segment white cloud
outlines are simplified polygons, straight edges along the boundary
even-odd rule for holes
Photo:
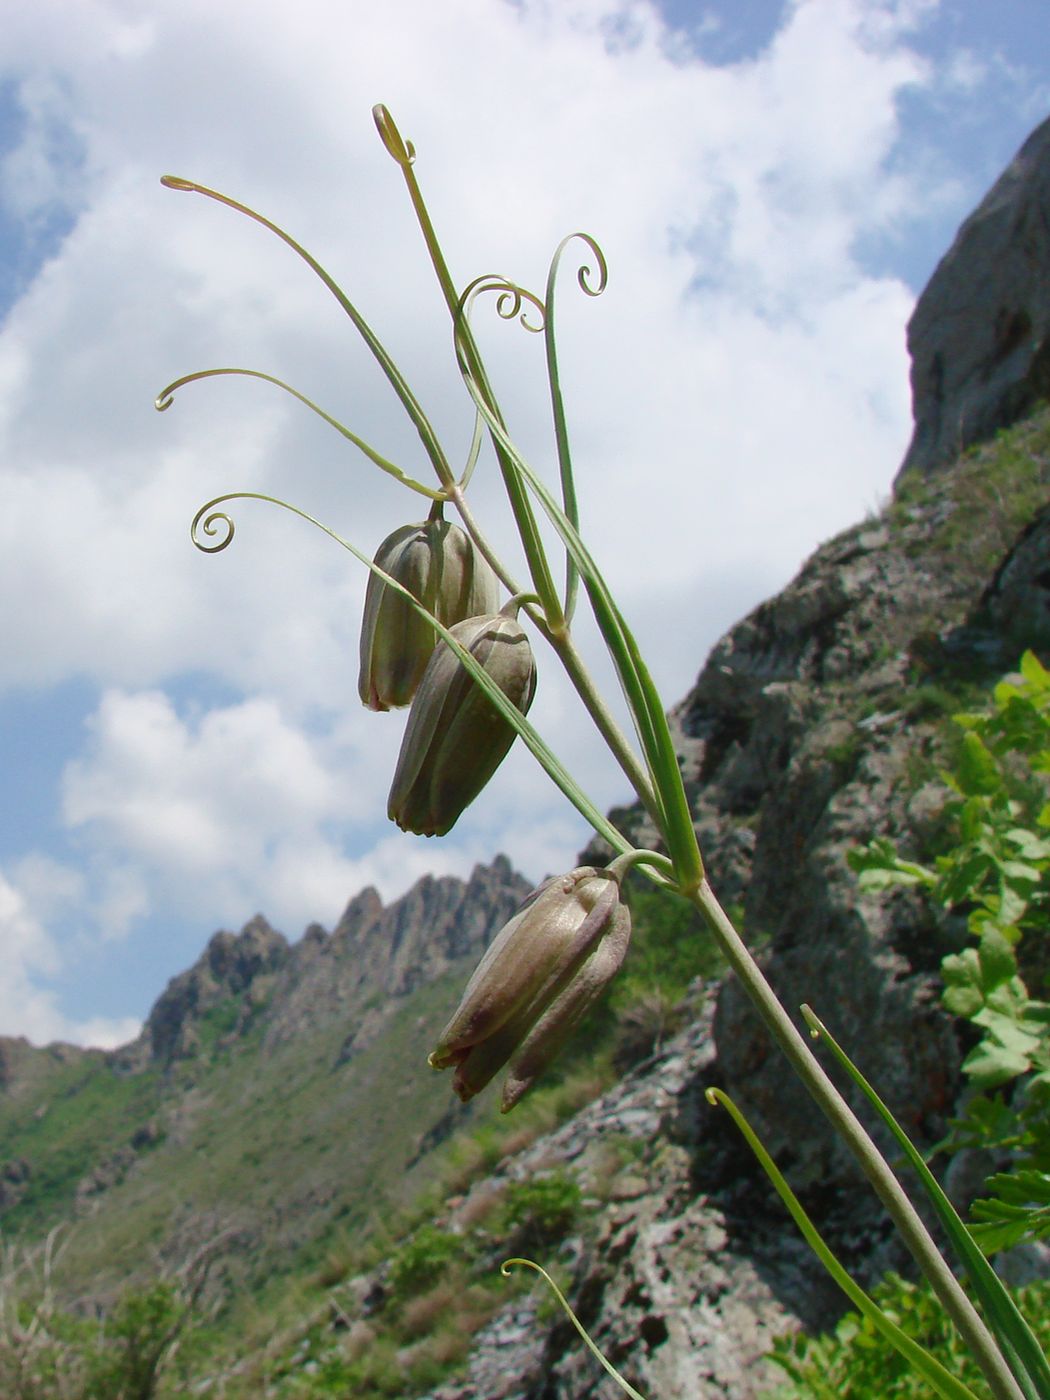
[[[303,858],[310,850],[325,851],[324,824],[339,815],[345,820],[372,815],[353,788],[338,783],[324,740],[310,737],[287,722],[274,700],[257,698],[181,718],[163,692],[107,692],[90,722],[87,752],[67,768],[64,783],[64,819],[71,829],[85,831],[93,848],[130,861],[152,881],[159,882],[166,898],[205,916],[210,900],[213,917],[234,918],[254,901],[283,919],[290,905],[283,892],[298,884],[314,894],[332,882],[323,857]],[[348,765],[344,755],[342,766],[368,770],[367,755]],[[348,869],[343,860],[341,894],[346,897]],[[299,868],[297,881],[290,878],[289,867]]]
[[[49,934],[41,916],[54,916],[73,900],[81,885],[78,874],[42,857],[33,857],[14,872],[0,872],[0,993],[0,1023],[6,1036],[22,1035],[38,1044],[59,1040],[108,1047],[126,1043],[137,1034],[141,1023],[134,1017],[77,1019],[64,1015],[56,1004],[57,996],[40,984],[60,970],[62,959],[53,937]]]
[[[163,383],[194,368],[240,364],[286,377],[415,474],[426,471],[417,436],[337,306],[286,247],[233,212],[156,183],[166,170],[229,190],[282,222],[333,270],[391,349],[458,460],[468,445],[472,417],[451,357],[449,324],[396,168],[378,143],[368,109],[383,99],[418,148],[417,170],[458,281],[499,268],[542,290],[550,250],[573,227],[593,231],[611,258],[610,289],[597,304],[579,297],[567,265],[559,306],[562,364],[587,531],[673,702],[681,696],[721,628],[783,582],[820,538],[849,523],[887,488],[907,439],[906,286],[864,270],[857,240],[898,230],[939,197],[922,150],[901,141],[900,96],[934,80],[907,40],[930,4],[795,0],[774,39],[756,58],[719,69],[673,46],[650,4],[612,0],[398,0],[390,5],[187,1],[132,18],[117,0],[38,0],[8,17],[0,74],[15,83],[31,120],[7,168],[18,172],[22,217],[59,203],[76,217],[69,235],[0,327],[0,592],[27,605],[0,610],[5,684],[32,687],[87,676],[103,694],[65,783],[61,818],[75,838],[96,937],[130,937],[162,904],[208,926],[262,909],[295,932],[309,918],[331,918],[363,882],[392,897],[427,870],[463,873],[502,846],[534,877],[571,860],[585,833],[525,755],[516,756],[445,845],[393,837],[382,818],[400,724],[367,718],[356,705],[356,635],[364,571],[320,534],[263,503],[235,503],[232,549],[205,559],[188,544],[187,523],[204,499],[235,488],[287,496],[369,550],[395,525],[426,511],[298,406],[263,384],[225,378],[187,387],[162,417],[150,405]],[[479,306],[476,319],[512,426],[539,466],[552,460],[540,344]],[[535,716],[602,805],[625,796],[568,691],[543,662]],[[499,542],[510,536],[491,464],[472,487],[477,511]],[[46,949],[52,915],[34,913],[32,947]]]
[[[529,755],[519,751],[446,843],[406,837],[384,823],[386,796],[401,731],[400,716],[365,714],[326,730],[300,730],[271,700],[259,698],[182,716],[162,692],[109,691],[90,720],[87,749],[64,773],[63,816],[91,859],[92,893],[82,898],[103,937],[118,937],[160,905],[203,927],[220,920],[237,925],[257,906],[294,936],[313,918],[334,922],[350,894],[370,883],[390,900],[425,873],[468,875],[474,864],[506,849],[533,879],[561,866],[586,834],[571,815],[550,815],[552,789]]]
[[[286,375],[419,470],[416,439],[338,312],[287,250],[228,211],[156,187],[150,164],[226,184],[292,224],[345,278],[455,441],[465,444],[470,412],[451,365],[447,327],[394,168],[373,134],[367,106],[383,95],[420,147],[419,171],[459,274],[499,265],[541,284],[546,255],[568,226],[589,226],[608,242],[613,276],[604,304],[581,306],[564,290],[565,362],[587,519],[629,593],[655,584],[637,528],[640,468],[668,602],[724,565],[742,537],[765,564],[757,588],[788,571],[820,531],[846,519],[858,483],[888,479],[907,433],[907,400],[901,328],[910,297],[898,284],[868,280],[851,259],[856,234],[900,213],[900,175],[881,177],[897,134],[896,99],[924,70],[891,36],[873,43],[871,5],[801,3],[761,60],[726,71],[668,58],[650,8],[602,3],[512,7],[484,0],[349,10],[317,0],[292,15],[274,6],[265,26],[245,23],[247,7],[188,4],[136,27],[103,5],[54,44],[92,180],[63,252],[5,324],[0,349],[9,385],[4,459],[18,471],[2,555],[8,586],[21,577],[42,604],[33,628],[16,616],[2,624],[17,683],[50,682],[73,670],[109,683],[144,685],[200,666],[245,689],[263,687],[298,705],[351,686],[352,618],[363,582],[357,568],[293,521],[240,505],[234,556],[206,562],[186,547],[184,523],[201,500],[224,489],[276,490],[317,511],[369,549],[397,520],[422,513],[274,390],[229,379],[189,388],[161,419],[148,406],[164,378],[201,364],[244,363]],[[514,422],[543,421],[538,347],[486,323]],[[837,424],[861,410],[848,474]],[[632,43],[607,44],[608,19],[629,15]],[[186,106],[179,55],[194,54],[194,104]],[[504,54],[529,81],[510,85],[490,54]],[[526,445],[549,457],[547,433],[526,429]],[[295,129],[301,160],[285,159],[284,130]],[[785,524],[780,498],[789,484],[798,514]],[[445,58],[440,86],[426,78],[436,51]],[[354,42],[319,42],[325,25]],[[32,22],[21,21],[24,45],[40,40]],[[480,485],[479,509],[494,503],[493,489]],[[41,22],[66,6],[42,3]]]

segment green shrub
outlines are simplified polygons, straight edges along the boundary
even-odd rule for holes
[[[786,1373],[788,1380],[773,1393],[777,1400],[918,1400],[927,1400],[931,1393],[927,1383],[901,1354],[892,1348],[860,1314],[846,1313],[834,1331],[814,1337],[804,1333],[778,1338],[769,1357]],[[873,1298],[907,1335],[924,1346],[947,1368],[979,1396],[988,1394],[982,1375],[927,1285],[916,1285],[893,1275],[873,1290]],[[1014,1300],[1045,1349],[1050,1343],[1050,1283],[1042,1281],[1014,1291]]]
[[[578,1216],[583,1198],[577,1181],[564,1171],[554,1171],[549,1174],[511,1183],[507,1189],[504,1206],[504,1217],[516,1248],[528,1248],[551,1244],[567,1232]]]
[[[390,1281],[393,1292],[402,1297],[416,1293],[432,1284],[454,1264],[463,1258],[466,1244],[461,1237],[433,1226],[424,1224],[399,1248],[391,1263]]]
[[[936,906],[964,917],[972,944],[941,959],[945,1009],[970,1024],[973,1044],[962,1065],[972,1087],[946,1146],[990,1148],[1009,1164],[987,1182],[992,1195],[975,1206],[978,1238],[988,1252],[1050,1234],[1050,1004],[1038,997],[1050,973],[1050,785],[1050,674],[1030,651],[1025,653],[1018,673],[996,684],[990,705],[954,717],[963,732],[952,771],[941,775],[954,795],[943,813],[947,843],[930,865],[903,858],[891,842],[882,837],[849,857],[863,888],[909,887],[922,892]]]

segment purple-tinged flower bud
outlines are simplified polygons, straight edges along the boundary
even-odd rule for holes
[[[400,527],[384,540],[374,556],[375,562],[400,583],[446,626],[483,614],[495,612],[499,603],[499,584],[494,572],[461,527],[443,520],[438,507],[427,521]],[[436,643],[437,635],[427,620],[418,613],[406,599],[375,574],[370,574],[366,592],[360,644],[359,694],[365,705],[377,712],[410,704]]]
[[[388,800],[388,816],[404,830],[427,836],[446,834],[492,776],[512,744],[516,731],[475,681],[446,642],[440,641],[429,661],[413,700]],[[531,703],[535,687],[535,668],[529,640],[517,620],[505,612],[470,618],[450,628],[452,636],[470,653],[513,704],[525,715]]]
[[[501,1104],[503,1112],[514,1106],[558,1052],[571,1031],[619,969],[630,938],[630,914],[620,898],[619,878],[610,871],[582,866],[535,889],[492,942],[470,980],[458,1008],[428,1060],[434,1068],[457,1067],[453,1087],[463,1102],[474,1096],[506,1063],[510,1065]]]

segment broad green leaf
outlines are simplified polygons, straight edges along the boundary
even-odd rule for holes
[[[980,963],[976,948],[967,948],[960,953],[947,956],[941,963],[942,977],[946,985],[943,995],[943,1003],[953,1014],[970,1019],[983,1008],[985,1000]]]
[[[1038,692],[1044,692],[1050,689],[1050,673],[1043,666],[1036,655],[1029,649],[1024,652],[1020,664],[1020,670],[1022,675],[1032,688]]]
[[[1016,956],[1009,942],[995,926],[988,926],[982,935],[978,956],[981,981],[983,987],[993,987],[1014,977],[1017,972]]]
[[[889,838],[881,837],[872,841],[866,846],[850,851],[847,855],[847,861],[851,869],[859,874],[862,888],[875,890],[895,885],[935,884],[937,878],[935,872],[920,864],[900,858]]]
[[[1050,1173],[1031,1169],[1021,1169],[1008,1173],[998,1173],[987,1180],[986,1187],[993,1195],[973,1202],[972,1213],[979,1224],[971,1227],[973,1235],[987,1252],[1011,1247],[1025,1239],[1041,1239],[1050,1236]]]
[[[1028,828],[1020,827],[1015,827],[1003,833],[1003,839],[1014,845],[1027,860],[1050,859],[1050,840],[1039,836]]]
[[[984,1040],[963,1060],[962,1070],[978,1088],[984,1090],[996,1088],[1026,1071],[1029,1064],[1027,1055],[1018,1051],[1008,1049],[990,1040]]]
[[[999,867],[1003,876],[1013,884],[1032,886],[1038,885],[1042,875],[1042,871],[1027,860],[1005,859],[1000,862]]]
[[[968,851],[956,852],[951,859],[944,862],[938,897],[948,907],[968,902],[987,880],[996,873],[995,859],[982,850]]]
[[[955,776],[960,790],[967,796],[987,795],[996,791],[1000,785],[1001,779],[998,767],[993,756],[976,733],[969,731],[963,735]]]

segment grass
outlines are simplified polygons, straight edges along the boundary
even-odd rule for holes
[[[899,483],[887,518],[892,526],[914,525],[922,512],[930,523],[910,548],[949,562],[952,568],[976,579],[985,581],[1016,537],[1046,503],[1050,486],[1050,407],[1043,405],[1023,421],[998,433],[993,440],[970,449],[950,471],[910,474]]]

